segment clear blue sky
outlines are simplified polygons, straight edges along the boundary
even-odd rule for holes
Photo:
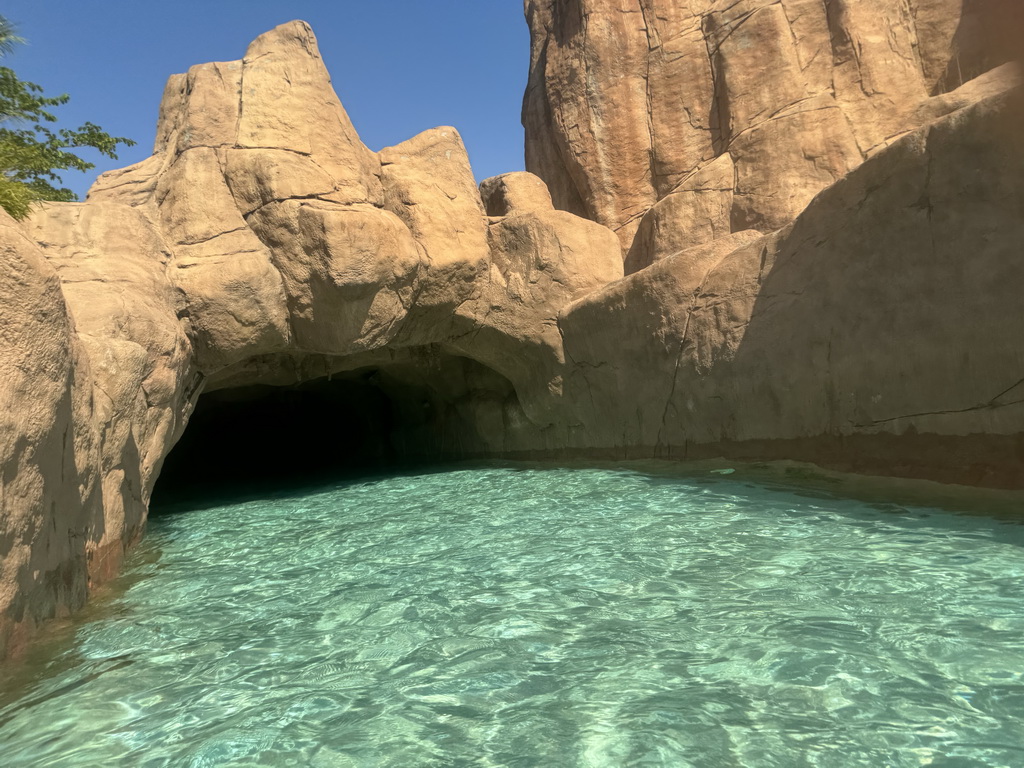
[[[528,69],[529,37],[520,0],[177,0],[5,0],[0,10],[29,42],[3,61],[22,78],[43,85],[46,95],[70,94],[71,102],[58,110],[62,126],[75,127],[87,120],[98,124],[111,134],[132,137],[139,145],[122,151],[117,162],[93,153],[87,158],[98,165],[89,175],[67,173],[64,182],[82,197],[99,171],[136,162],[151,154],[159,102],[167,76],[197,63],[239,59],[254,36],[296,17],[312,24],[335,88],[364,142],[373,150],[396,144],[430,127],[453,124],[464,137],[477,179],[523,168],[523,136],[519,112]]]

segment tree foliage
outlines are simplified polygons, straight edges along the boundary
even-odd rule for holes
[[[47,98],[38,84],[20,80],[11,68],[0,66],[0,206],[18,220],[27,216],[33,202],[42,200],[73,201],[78,199],[74,192],[61,186],[60,172],[70,170],[86,172],[96,166],[69,150],[90,147],[115,160],[118,145],[132,146],[136,142],[122,137],[112,137],[95,124],[87,122],[76,129],[58,128],[54,126],[58,119],[51,110],[68,102],[68,94]],[[8,54],[20,41],[7,19],[0,16],[0,58]]]

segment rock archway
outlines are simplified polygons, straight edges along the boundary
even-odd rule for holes
[[[333,90],[309,26],[293,21],[256,39],[241,61],[201,64],[167,82],[151,158],[98,178],[85,203],[42,205],[27,222],[0,221],[0,659],[43,620],[81,606],[91,585],[111,576],[143,529],[151,495],[168,453],[194,454],[179,438],[204,443],[204,419],[228,418],[224,438],[277,412],[281,430],[256,429],[255,445],[305,443],[319,453],[332,430],[354,435],[327,462],[332,468],[358,458],[553,455],[803,458],[848,469],[1024,488],[1024,404],[1020,362],[1024,168],[1024,98],[1018,66],[1004,64],[947,93],[937,85],[953,30],[900,12],[894,25],[912,55],[896,55],[873,30],[884,13],[803,16],[791,31],[783,3],[731,4],[635,27],[628,36],[601,34],[622,24],[621,8],[597,2],[586,27],[575,25],[573,3],[528,2],[535,42],[526,110],[528,164],[548,180],[557,205],[613,225],[618,232],[555,207],[543,180],[525,172],[476,183],[457,130],[441,126],[375,153],[362,144]],[[845,56],[817,55],[838,38],[865,42],[861,64],[893,87],[860,89]],[[963,0],[942,1],[966,20],[954,37],[963,53],[972,34]],[[663,39],[695,56],[669,56],[647,33],[665,23]],[[767,89],[747,87],[767,71],[789,73]],[[320,432],[316,440],[286,431],[297,425]],[[689,120],[715,104],[710,124]],[[605,56],[613,42],[629,55]]]
[[[203,64],[170,78],[161,104],[154,155],[140,163],[99,177],[85,203],[43,205],[24,226],[0,219],[9,289],[6,323],[18,348],[6,370],[27,372],[9,391],[33,401],[11,443],[0,442],[0,466],[20,483],[4,496],[18,499],[7,529],[27,532],[25,547],[0,544],[5,569],[0,584],[0,658],[12,637],[84,602],[89,587],[116,573],[124,553],[143,532],[151,495],[171,450],[176,451],[162,483],[173,484],[174,465],[191,455],[213,478],[223,471],[205,452],[204,421],[223,424],[218,439],[241,435],[247,418],[276,428],[255,430],[257,445],[325,443],[294,432],[288,409],[305,410],[299,426],[337,419],[334,429],[355,432],[327,465],[347,464],[368,449],[374,457],[463,456],[544,448],[556,416],[564,361],[557,315],[569,302],[622,276],[621,250],[613,233],[601,225],[554,209],[543,182],[527,173],[510,174],[479,189],[458,131],[442,126],[375,153],[362,144],[333,89],[308,25],[292,21],[256,39],[240,61]]]

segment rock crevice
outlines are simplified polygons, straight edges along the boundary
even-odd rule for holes
[[[616,230],[625,253],[634,247],[646,213],[678,189],[683,180],[714,159],[726,158],[735,171],[730,218],[731,231],[752,228],[767,233],[787,224],[820,192],[897,136],[929,121],[921,107],[1020,54],[1008,31],[1024,28],[1024,10],[1009,0],[710,0],[694,4],[647,0],[525,0],[532,39],[530,76],[523,107],[528,169],[549,183],[555,206],[590,218]],[[685,231],[695,225],[687,207],[679,206],[673,227]]]
[[[976,41],[993,30],[993,0],[754,0],[678,3],[665,0],[526,0],[533,37],[524,115],[528,171],[475,182],[458,130],[440,126],[375,154],[362,144],[335,93],[308,25],[292,21],[256,39],[240,61],[199,65],[167,82],[152,158],[100,177],[83,204],[45,204],[23,225],[0,216],[0,658],[21,648],[40,622],[81,607],[91,587],[115,573],[126,549],[142,534],[154,483],[202,397],[229,410],[257,394],[286,408],[308,395],[321,404],[349,398],[386,422],[378,434],[359,426],[371,455],[801,459],[846,469],[1024,489],[1023,317],[1017,287],[1024,282],[1024,96],[1006,50]],[[339,415],[339,424],[360,424],[356,406]],[[1017,382],[992,398],[993,382]]]

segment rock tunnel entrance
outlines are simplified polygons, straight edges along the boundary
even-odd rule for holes
[[[255,496],[343,478],[501,453],[510,422],[521,424],[525,420],[510,381],[472,359],[433,353],[392,365],[367,367],[286,386],[251,384],[215,390],[202,395],[184,433],[165,461],[153,493],[153,511],[173,502]]]

